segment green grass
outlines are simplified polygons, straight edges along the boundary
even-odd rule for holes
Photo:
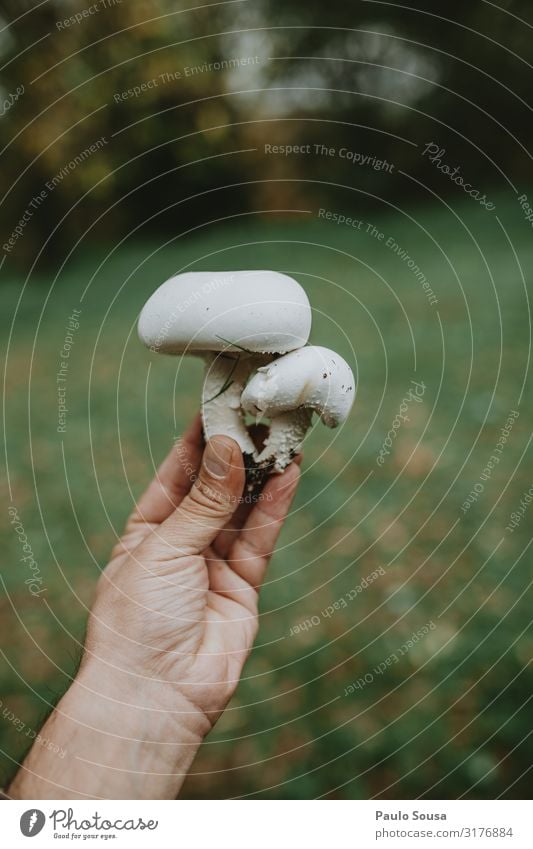
[[[28,593],[17,540],[5,511],[2,526],[1,711],[6,707],[30,728],[37,728],[48,704],[64,689],[75,666],[96,578],[132,504],[197,407],[201,384],[200,363],[151,355],[136,340],[135,320],[150,291],[179,269],[274,268],[294,275],[306,288],[315,311],[311,341],[335,348],[358,370],[357,402],[348,424],[337,432],[316,425],[306,444],[305,472],[293,515],[285,530],[262,595],[261,633],[237,695],[198,758],[185,792],[192,797],[364,798],[379,794],[387,798],[524,797],[529,785],[533,637],[529,629],[531,556],[527,550],[533,507],[512,535],[504,530],[531,481],[531,380],[521,396],[528,354],[529,318],[519,266],[495,217],[468,203],[452,212],[428,209],[368,217],[384,235],[384,239],[305,216],[302,221],[244,223],[177,241],[159,251],[154,244],[127,244],[106,259],[103,249],[73,257],[57,277],[34,281],[25,291],[14,323],[7,368],[6,447],[12,495],[44,578],[46,604]],[[68,369],[66,434],[57,434],[56,375],[67,319],[89,283]],[[531,233],[512,204],[501,199],[497,211],[529,276],[533,256]],[[464,515],[460,507],[481,476],[511,409],[521,411],[499,461],[477,502]],[[412,403],[383,467],[375,459],[413,378],[427,385],[422,404]],[[437,627],[365,687],[346,697],[343,689],[394,655],[411,634],[431,621]],[[0,723],[3,780],[28,742],[5,716]],[[385,244],[389,236],[406,250],[427,277],[439,301],[432,307],[412,271]],[[380,566],[385,572],[330,618],[320,613]],[[3,331],[7,340],[23,281],[12,279],[4,287]],[[318,614],[320,623],[291,637],[293,625]],[[9,502],[8,479],[1,486]]]

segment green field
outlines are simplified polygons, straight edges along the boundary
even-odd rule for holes
[[[188,797],[385,798],[525,797],[530,787],[532,674],[530,510],[511,533],[505,529],[531,483],[531,382],[528,372],[530,322],[525,291],[533,261],[533,238],[515,203],[500,198],[497,218],[471,202],[456,208],[356,212],[345,206],[367,222],[361,230],[317,219],[316,210],[284,221],[243,217],[224,229],[215,224],[162,246],[130,239],[113,251],[75,252],[58,274],[31,279],[17,307],[24,280],[12,279],[4,267],[3,337],[10,342],[5,385],[7,474],[2,483],[5,499],[15,505],[41,572],[43,591],[37,599],[29,593],[18,540],[5,509],[2,519],[2,593],[0,683],[1,787],[28,743],[27,729],[34,729],[68,681],[76,662],[96,578],[133,502],[198,406],[202,375],[200,362],[152,355],[136,339],[135,320],[150,291],[174,272],[185,269],[273,268],[293,275],[305,286],[314,309],[312,341],[337,349],[357,370],[359,385],[352,417],[339,432],[317,425],[307,440],[301,489],[262,594],[261,627],[256,647],[235,698],[201,752],[184,792]],[[57,374],[71,310],[82,309],[67,368],[65,433],[58,433]],[[425,387],[421,401],[412,401],[382,465],[376,460],[413,379]],[[519,412],[490,474],[481,478],[512,410]],[[414,266],[391,247],[391,239],[421,269],[438,302],[431,303]],[[479,482],[484,487],[466,512],[460,508]],[[423,626],[428,631],[401,655],[401,647]]]

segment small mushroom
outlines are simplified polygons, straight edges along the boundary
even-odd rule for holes
[[[319,346],[306,346],[280,357],[268,364],[260,366],[248,383],[241,396],[241,407],[258,418],[265,416],[271,419],[270,431],[262,452],[254,457],[259,468],[265,467],[275,472],[282,472],[298,451],[311,424],[313,412],[317,413],[327,427],[334,428],[345,421],[353,404],[355,393],[355,380],[351,369],[344,359],[333,351]]]
[[[206,368],[202,399],[202,416],[206,439],[216,434],[225,434],[236,440],[245,456],[245,463],[249,469],[255,468],[256,448],[247,430],[241,406],[241,396],[247,380],[255,369],[268,363],[273,357],[302,347],[308,342],[311,325],[311,310],[305,291],[295,280],[283,274],[270,271],[241,271],[230,273],[190,272],[174,276],[160,286],[143,306],[138,325],[140,340],[153,351],[170,354],[194,354],[204,357]]]

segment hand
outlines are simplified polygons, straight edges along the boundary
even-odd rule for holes
[[[201,426],[198,418],[161,466],[154,481],[139,502],[99,582],[96,599],[90,619],[86,647],[86,654],[105,664],[110,674],[129,672],[136,687],[147,678],[184,695],[194,711],[200,711],[212,726],[231,698],[256,635],[258,619],[258,594],[271,554],[292,499],[300,473],[295,463],[282,476],[271,477],[254,504],[243,501],[244,475],[241,451],[231,438],[220,436],[210,440],[199,472],[202,449]]]
[[[259,587],[298,483],[299,469],[295,462],[280,476],[272,476],[253,504],[242,500],[245,478],[240,448],[230,437],[213,437],[202,456],[201,424],[199,418],[172,450],[130,517],[125,531],[99,581],[89,624],[84,657],[76,680],[41,733],[58,735],[67,722],[77,760],[92,768],[82,769],[79,762],[66,785],[67,763],[49,765],[49,772],[62,776],[60,784],[43,775],[44,784],[29,777],[30,785],[25,792],[23,770],[36,773],[33,750],[11,789],[18,798],[42,798],[56,788],[54,797],[101,795],[105,798],[174,798],[202,739],[214,724],[234,692],[257,630]]]

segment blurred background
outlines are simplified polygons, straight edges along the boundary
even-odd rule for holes
[[[160,283],[178,271],[270,268],[292,275],[305,287],[314,310],[312,342],[338,349],[358,374],[358,394],[352,417],[339,432],[317,426],[307,440],[303,483],[262,594],[261,632],[238,693],[202,750],[184,790],[189,798],[525,798],[531,785],[532,523],[530,324],[533,200],[531,151],[532,11],[526,0],[397,3],[367,0],[298,3],[294,0],[244,0],[192,5],[160,0],[98,0],[91,2],[0,0],[1,253],[4,431],[0,646],[0,786],[8,780],[44,718],[75,672],[96,580],[136,498],[198,407],[202,378],[200,362],[151,354],[138,343],[135,326],[142,304]]]

